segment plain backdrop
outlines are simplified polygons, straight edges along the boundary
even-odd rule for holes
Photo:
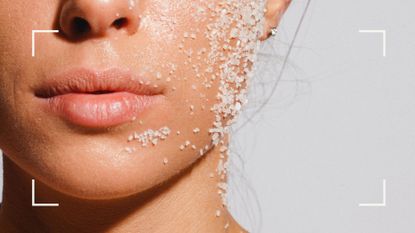
[[[340,0],[312,0],[290,58],[290,64],[284,74],[270,102],[251,123],[237,133],[234,140],[244,162],[242,168],[246,180],[239,180],[240,174],[233,171],[231,185],[234,191],[229,198],[234,201],[232,209],[238,219],[255,232],[275,233],[415,233],[415,37],[414,16],[415,2],[410,0],[393,1],[381,0],[350,1]],[[287,37],[297,25],[299,15],[306,1],[296,0],[281,27],[276,43],[288,43]],[[382,203],[382,179],[386,179],[386,207],[358,207],[359,203]],[[358,30],[386,30],[386,58],[382,53],[382,34],[361,34]],[[250,99],[262,98],[262,92],[257,90]],[[256,209],[253,195],[257,198],[261,206],[260,213]],[[256,193],[241,200],[240,196],[247,196],[252,190]],[[256,223],[262,214],[262,226]]]
[[[415,233],[415,67],[415,37],[414,16],[415,2],[410,0],[392,1],[382,0],[349,1],[341,0],[312,0],[284,72],[276,90],[269,102],[250,122],[233,134],[229,201],[232,213],[250,232],[278,233]],[[262,66],[251,87],[250,104],[240,121],[245,121],[272,91],[301,15],[306,5],[306,0],[295,0],[292,4],[272,44],[276,52],[268,61],[273,61]],[[358,207],[359,203],[382,203],[382,179],[386,179],[386,207]],[[382,54],[382,34],[361,34],[358,30],[386,30],[386,58]],[[263,53],[269,51],[268,47],[263,49]],[[262,60],[269,55],[261,55]]]

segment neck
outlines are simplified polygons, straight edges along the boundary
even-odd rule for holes
[[[39,181],[36,181],[36,202],[54,202],[50,200],[59,200],[59,207],[31,207],[31,183],[32,177],[4,155],[4,185],[3,202],[0,214],[0,229],[10,229],[6,232],[134,232],[239,232],[243,230],[222,204],[222,200],[218,193],[217,184],[220,180],[215,171],[219,158],[219,149],[215,147],[190,167],[184,170],[179,174],[159,186],[138,194],[121,199],[109,200],[86,200],[74,198],[55,191]],[[216,175],[212,178],[208,175],[212,172]],[[220,216],[216,216],[216,210],[220,210]]]

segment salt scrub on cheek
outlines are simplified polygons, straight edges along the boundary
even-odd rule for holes
[[[170,129],[167,127],[163,127],[158,130],[152,130],[150,129],[141,134],[138,134],[137,132],[129,136],[128,141],[138,140],[139,144],[140,142],[142,146],[146,146],[150,143],[153,145],[157,145],[160,139],[161,140],[165,140],[170,133]]]
[[[199,2],[183,2],[182,6],[190,9],[191,23],[187,22],[190,27],[183,27],[183,19],[174,15],[167,10],[175,8],[167,2],[160,2],[162,15],[157,15],[152,11],[154,7],[150,7],[149,14],[143,13],[143,28],[148,29],[150,35],[156,35],[157,28],[164,32],[168,31],[166,40],[169,45],[164,52],[176,55],[166,56],[167,60],[159,66],[160,70],[149,69],[153,75],[154,80],[166,83],[168,87],[166,98],[177,105],[174,111],[177,115],[165,122],[155,122],[160,126],[151,127],[147,125],[139,124],[147,128],[137,130],[128,136],[128,145],[124,150],[133,155],[144,156],[135,146],[150,148],[155,147],[162,147],[168,144],[170,140],[180,141],[175,150],[159,158],[161,163],[169,167],[176,157],[190,155],[194,161],[204,155],[214,147],[218,147],[219,155],[216,173],[219,178],[218,193],[222,197],[223,206],[226,206],[226,181],[228,150],[228,142],[229,130],[247,100],[248,81],[252,77],[257,53],[260,44],[259,37],[263,31],[265,0],[226,0],[219,2],[215,1]],[[212,178],[215,177],[214,171],[208,175]],[[220,209],[215,215],[220,217]],[[151,27],[154,22],[155,26]]]
[[[1,146],[5,154],[5,193],[0,214],[0,220],[20,219],[16,226],[22,232],[43,231],[59,232],[64,228],[69,232],[75,232],[82,228],[88,232],[116,231],[121,232],[183,232],[239,232],[241,228],[229,212],[226,200],[230,128],[246,103],[248,83],[252,76],[257,53],[265,24],[265,0],[157,0],[127,1],[78,0],[64,2],[44,0],[16,4],[0,3],[0,16],[7,16],[10,11],[26,17],[3,17],[6,23],[0,29],[0,49],[6,56],[1,56],[2,77],[0,81],[0,105],[3,115]],[[54,90],[59,87],[75,96],[84,96],[88,101],[81,101],[101,124],[85,124],[52,111],[48,100],[60,95],[39,95],[44,88]],[[68,28],[60,34],[43,34],[36,37],[36,58],[30,56],[31,40],[16,41],[20,34],[30,36],[31,29],[50,28],[58,19],[61,24],[70,26],[80,18],[90,24],[87,31]],[[158,99],[145,108],[125,114],[119,109],[131,107],[126,99],[116,98],[119,92],[130,92],[135,95]],[[36,202],[41,203],[59,203],[59,208],[33,208],[27,200],[32,177],[36,180]],[[124,116],[121,121],[104,122],[106,109],[112,107],[111,112]],[[72,87],[73,79],[79,75],[81,79]],[[60,77],[63,83],[53,83]],[[114,81],[105,86],[104,80]]]
[[[186,148],[191,148],[197,157],[202,156],[214,146],[219,146],[220,158],[216,171],[222,180],[219,184],[219,193],[222,197],[225,205],[226,177],[228,146],[225,140],[229,132],[229,128],[236,119],[243,106],[247,101],[246,97],[249,80],[252,76],[257,53],[260,43],[258,39],[263,30],[265,0],[250,1],[246,0],[226,0],[219,3],[215,1],[182,3],[192,9],[191,17],[196,26],[189,29],[180,34],[183,38],[174,38],[175,33],[167,33],[169,44],[178,41],[178,54],[182,59],[175,61],[171,60],[160,66],[167,70],[164,75],[161,71],[153,71],[156,80],[164,80],[172,85],[171,93],[181,97],[180,101],[184,104],[188,114],[194,118],[206,117],[206,113],[197,116],[197,111],[211,111],[213,121],[211,127],[205,129],[196,125],[190,132],[194,135],[199,135],[207,132],[212,140],[202,145],[193,144],[189,138],[184,138],[183,142],[176,147],[180,151],[186,151]],[[150,140],[150,146],[158,146],[158,139],[165,140],[173,129],[177,134],[169,136],[180,137],[187,133],[183,128],[174,129],[167,124],[158,130],[148,129],[140,133],[136,131],[128,137],[128,142],[134,142],[136,138],[142,146],[146,146]],[[176,31],[175,26],[180,25],[180,20],[170,17],[167,10],[163,15],[152,18],[154,14],[143,15],[143,25],[154,33],[154,27],[150,27],[152,22],[158,25],[167,25],[158,27],[162,30],[169,30]],[[175,87],[178,86],[185,87],[198,94],[190,97]],[[206,41],[206,46],[195,48],[193,43],[199,40]],[[167,2],[162,4],[162,10],[171,8]],[[195,98],[200,98],[200,105],[192,104]],[[135,148],[125,147],[130,154]],[[154,132],[162,137],[152,137]],[[167,159],[163,157],[163,163],[167,164]],[[182,71],[189,67],[191,72]],[[185,76],[175,75],[183,72]],[[215,94],[209,97],[209,93]]]
[[[219,70],[213,74],[217,76],[219,80],[219,86],[217,98],[218,102],[210,109],[215,115],[215,120],[212,127],[209,131],[212,137],[212,145],[216,146],[220,146],[220,159],[216,171],[222,181],[218,183],[218,193],[222,198],[223,206],[227,205],[225,193],[227,189],[226,176],[228,165],[228,154],[229,156],[228,143],[224,140],[229,133],[230,127],[235,121],[242,108],[247,102],[247,94],[248,82],[253,75],[255,62],[260,43],[258,39],[263,31],[265,0],[250,1],[228,0],[210,9],[218,15],[218,19],[208,25],[208,30],[206,34],[210,41],[211,50],[209,54],[209,61],[212,66],[216,63],[220,63]],[[216,216],[220,216],[220,211],[217,210]]]

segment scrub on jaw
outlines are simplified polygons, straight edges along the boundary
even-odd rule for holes
[[[190,87],[194,92],[199,93],[198,97],[204,102],[210,102],[206,94],[206,90],[217,88],[216,100],[207,108],[206,103],[199,106],[192,105],[190,99],[185,99],[183,104],[189,104],[189,115],[194,115],[195,111],[211,111],[214,115],[214,120],[211,127],[204,132],[198,127],[193,127],[192,134],[207,133],[211,136],[211,143],[198,147],[187,139],[177,147],[179,151],[183,151],[187,148],[191,148],[196,156],[203,156],[214,146],[220,146],[220,158],[216,169],[216,173],[222,181],[218,184],[218,192],[226,206],[226,200],[225,196],[227,187],[226,178],[228,163],[228,146],[224,139],[241,110],[243,105],[247,103],[247,94],[248,82],[254,71],[254,65],[259,44],[258,38],[263,30],[263,12],[265,1],[261,0],[253,1],[227,0],[218,4],[208,3],[192,3],[191,14],[195,22],[200,22],[206,27],[202,28],[194,28],[184,32],[177,49],[179,55],[183,57],[181,64],[171,63],[170,68],[167,73],[166,81],[170,82],[171,80],[191,83]],[[136,132],[128,137],[128,142],[138,138],[142,146],[147,146],[149,141],[154,146],[158,145],[159,137],[147,136],[152,134],[160,135],[164,141],[170,133],[170,128],[166,126],[158,130],[149,129],[140,135]],[[160,28],[155,25],[167,25],[174,27],[176,20],[167,17],[154,19],[146,15],[143,22],[145,27]],[[177,77],[173,75],[181,66],[192,67],[192,76]],[[199,38],[206,38],[208,46],[194,50],[190,45]],[[155,72],[157,81],[163,79],[161,72]],[[184,130],[180,129],[175,136],[179,136]],[[130,153],[137,150],[127,147]],[[163,158],[163,163],[167,164],[167,158]],[[210,173],[209,177],[213,177],[214,173]],[[218,217],[221,211],[217,210]],[[167,36],[165,33],[159,36]],[[158,133],[163,130],[166,133]]]
[[[2,25],[0,50],[6,55],[0,57],[2,72],[0,82],[0,109],[6,123],[1,125],[2,137],[2,147],[11,161],[44,183],[46,187],[77,198],[92,200],[104,200],[122,198],[138,194],[158,185],[191,166],[202,157],[214,160],[214,164],[207,163],[206,183],[216,191],[216,181],[219,197],[210,192],[206,194],[217,198],[219,214],[211,213],[221,219],[224,215],[228,150],[228,136],[232,125],[246,101],[248,82],[251,77],[259,43],[258,38],[262,31],[264,0],[196,0],[154,0],[128,1],[100,1],[72,0],[64,1],[62,6],[52,0],[39,0],[29,3],[30,7],[0,1],[0,14],[7,23]],[[30,40],[24,40],[16,36],[34,29],[49,28],[52,22],[62,23],[60,35],[43,34],[36,37],[36,58],[30,57]],[[39,106],[56,96],[66,103],[55,108],[59,113],[64,107],[70,117],[49,113]],[[135,107],[131,104],[135,97],[157,99]],[[74,24],[81,31],[73,39],[69,26]],[[39,87],[48,87],[56,92],[53,97]],[[74,111],[74,105],[80,106],[86,111]],[[17,12],[11,18],[6,12]],[[63,93],[58,92],[56,86],[60,86]],[[124,111],[130,108],[138,111]],[[63,75],[55,75],[70,70]]]

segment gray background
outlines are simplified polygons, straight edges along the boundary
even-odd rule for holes
[[[234,173],[232,187],[236,191],[230,197],[235,215],[250,229],[258,226],[258,212],[262,213],[262,232],[303,233],[415,233],[415,28],[414,1],[406,0],[395,1],[379,0],[351,1],[341,0],[312,0],[290,60],[291,64],[284,74],[277,90],[270,103],[253,122],[237,133],[235,141],[244,161],[243,173],[247,180],[237,180],[241,174]],[[281,42],[287,42],[287,35],[295,28],[305,1],[297,0],[293,4],[280,30]],[[359,29],[382,29],[387,31],[386,57],[382,57],[382,37],[378,34],[360,34]],[[382,179],[386,179],[386,207],[358,207],[359,202],[382,202]],[[256,211],[253,194],[246,195],[253,189],[261,205],[261,211]],[[254,101],[261,92],[255,92],[253,96]],[[239,201],[241,195],[249,197]]]
[[[415,60],[415,27],[413,27],[415,3],[409,0],[394,1],[380,0],[350,1],[341,0],[312,0],[286,69],[270,102],[250,123],[234,134],[229,196],[231,209],[237,219],[252,232],[315,233],[415,233],[415,123],[415,70],[412,64]],[[242,120],[249,116],[249,110],[256,107],[270,91],[270,85],[277,80],[278,73],[302,11],[305,6],[306,0],[297,0],[292,3],[273,45],[277,52],[275,63],[262,66],[263,78],[252,83],[251,104]],[[382,40],[379,34],[360,34],[359,29],[381,29],[387,31],[387,57],[382,57]],[[386,207],[358,207],[359,202],[382,202],[382,179],[386,179]]]

